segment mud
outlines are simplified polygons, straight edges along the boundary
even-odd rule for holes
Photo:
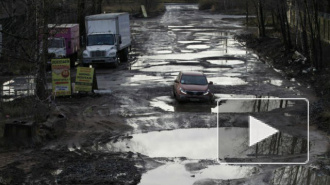
[[[168,4],[164,14],[154,18],[132,20],[132,31],[133,45],[129,63],[124,63],[116,69],[95,65],[99,89],[97,96],[73,96],[72,98],[56,99],[56,111],[67,117],[67,127],[64,134],[46,143],[40,149],[24,149],[1,152],[0,157],[4,159],[0,161],[0,183],[5,184],[37,183],[48,184],[178,184],[173,181],[183,184],[269,184],[277,178],[276,170],[287,167],[283,165],[222,166],[217,163],[217,133],[212,137],[217,125],[216,104],[195,103],[191,102],[180,104],[172,97],[172,84],[179,71],[200,71],[205,73],[210,81],[215,82],[210,88],[217,98],[226,97],[278,97],[295,98],[299,97],[314,98],[310,91],[305,91],[297,81],[285,78],[281,72],[262,62],[254,52],[246,48],[245,43],[241,43],[234,39],[234,35],[244,29],[240,20],[241,16],[231,16],[199,11],[197,5]],[[291,116],[296,115],[291,106],[284,110],[271,109],[263,111],[265,119],[274,113],[278,118],[272,121],[279,124],[280,128],[287,130],[288,138],[297,137],[302,138],[306,127],[302,127],[304,117]],[[223,112],[219,118],[220,126],[226,136],[225,127],[232,128],[232,132],[238,134],[248,126],[240,114],[246,115],[250,109],[236,113],[242,108],[229,102],[223,102],[223,109],[232,108],[233,112]],[[310,164],[316,164],[317,156],[326,153],[329,142],[325,134],[311,129],[311,153]],[[291,118],[298,122],[286,121],[282,116]],[[176,143],[181,143],[180,148],[174,148]],[[325,179],[328,174],[321,174]]]

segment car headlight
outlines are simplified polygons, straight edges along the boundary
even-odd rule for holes
[[[109,56],[116,56],[116,52],[109,52]]]
[[[83,53],[83,57],[89,57],[88,52],[86,51],[84,52]]]
[[[185,90],[181,88],[180,87],[180,92],[183,94],[187,94]]]
[[[203,95],[207,95],[211,92],[210,91],[208,88],[207,91],[204,92]]]

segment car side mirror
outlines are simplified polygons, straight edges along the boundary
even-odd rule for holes
[[[175,83],[179,83],[179,81],[178,80],[174,80]]]
[[[209,85],[213,85],[213,82],[211,81],[210,80]]]

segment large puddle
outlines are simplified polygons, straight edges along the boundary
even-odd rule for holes
[[[240,60],[207,60],[209,63],[219,65],[232,65],[245,64],[245,62]]]
[[[148,67],[141,69],[140,70],[140,71],[149,72],[179,72],[183,70],[195,71],[199,71],[203,70],[203,67],[201,66],[194,66],[178,65],[165,65],[161,66],[154,66]]]
[[[268,112],[277,109],[283,109],[288,107],[292,107],[295,103],[294,101],[275,99],[278,97],[270,96],[264,96],[246,95],[224,94],[215,94],[216,99],[224,99],[219,102],[220,107],[219,105],[218,109],[215,104],[210,104],[203,102],[189,102],[179,103],[173,98],[169,96],[161,96],[154,98],[150,101],[150,106],[160,109],[164,111],[173,112],[192,112],[221,113],[245,113]],[[242,99],[237,100],[233,99],[227,100],[227,98],[260,98],[253,100],[240,100]]]
[[[215,85],[234,86],[239,85],[245,85],[249,83],[245,81],[240,78],[234,77],[208,77],[208,81],[212,81]]]
[[[252,159],[272,156],[273,158],[283,156],[288,156],[296,154],[306,154],[306,139],[291,136],[282,132],[274,135],[266,139],[259,144],[256,151],[255,146],[251,147],[248,146],[249,136],[249,128],[233,127],[220,127],[219,129],[215,128],[201,128],[181,129],[135,134],[129,137],[120,138],[106,144],[94,146],[96,150],[99,150],[113,152],[130,152],[139,153],[154,158],[162,157],[171,158],[175,158],[184,157],[190,159],[205,159],[214,160],[220,157],[220,160],[237,158],[246,159]],[[274,145],[277,141],[281,143]],[[293,140],[296,144],[292,145]]]
[[[172,185],[176,184],[185,185],[191,185],[199,181],[207,179],[220,179],[222,180],[237,179],[249,177],[259,172],[259,169],[255,167],[249,166],[239,167],[241,166],[217,165],[207,165],[192,161],[175,162],[168,163],[155,169],[149,171],[142,175],[139,185]]]
[[[271,111],[275,109],[291,107],[291,106],[295,105],[295,102],[287,100],[273,99],[271,98],[273,97],[264,97],[263,99],[247,100],[234,99],[228,100],[220,100],[218,109],[219,113],[245,113],[262,112],[266,112]]]

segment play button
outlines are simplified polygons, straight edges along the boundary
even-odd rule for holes
[[[309,140],[309,103],[307,99],[301,98],[273,98],[268,96],[259,98],[220,98],[217,102],[218,149],[218,160],[220,164],[232,164],[236,165],[249,164],[293,164],[298,165],[307,164],[309,160],[310,143]]]
[[[255,118],[251,116],[249,116],[249,145],[250,147],[263,140],[277,133],[280,131],[270,126]]]

